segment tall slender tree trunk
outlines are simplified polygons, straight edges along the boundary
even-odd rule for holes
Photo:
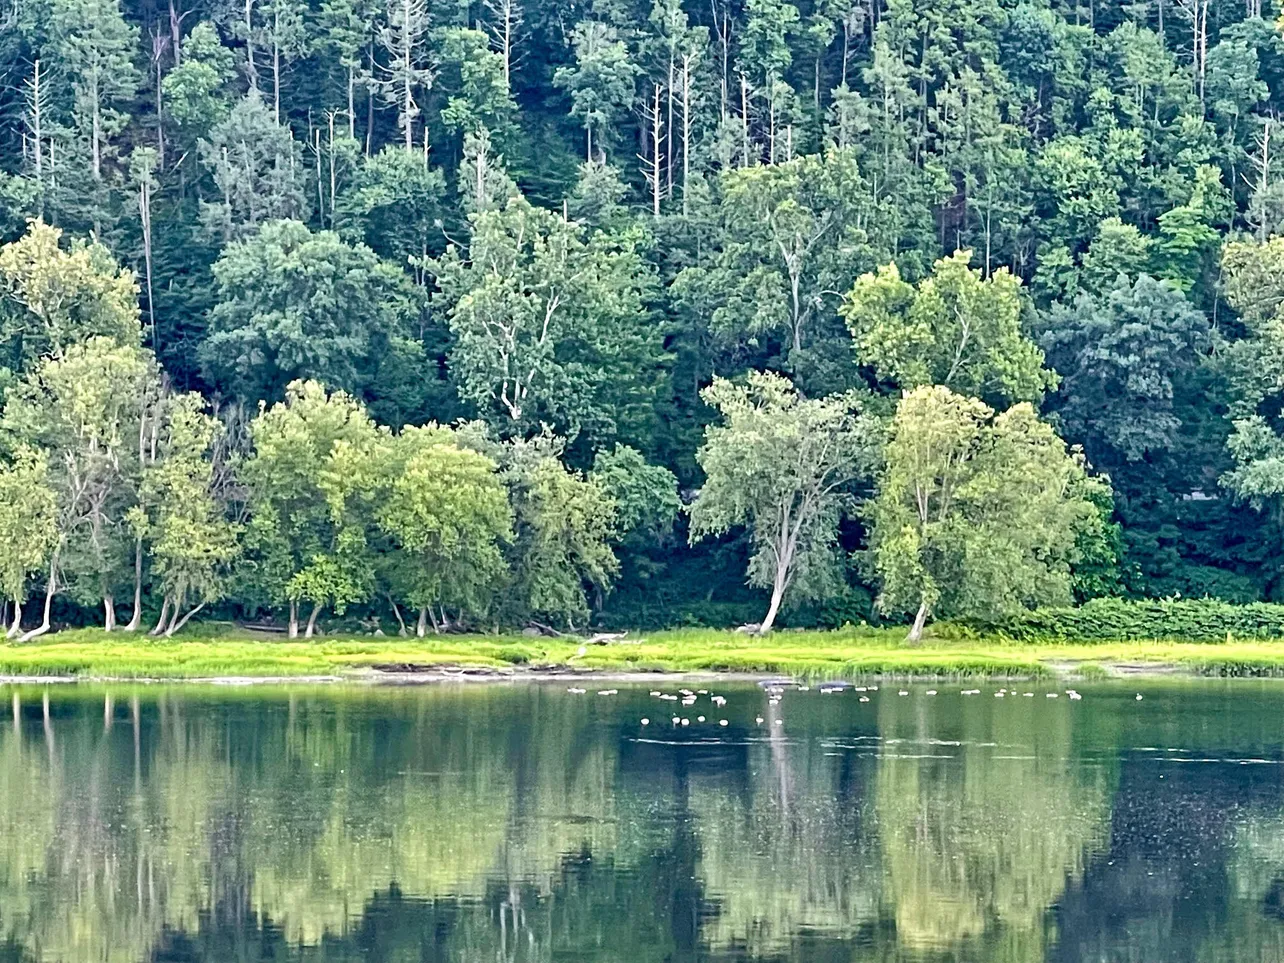
[[[153,352],[159,353],[161,347],[157,332],[153,290],[153,267],[151,203],[151,174],[149,170],[144,172],[140,182],[139,203],[143,245],[145,276],[149,324]]]
[[[366,127],[364,145],[364,152],[366,157],[371,156],[374,124],[374,108],[373,104],[374,94],[374,86],[367,83],[367,96]],[[372,72],[375,68],[374,43],[372,39],[368,47],[368,61]]]
[[[289,606],[289,618],[287,636],[290,639],[297,639],[299,634],[298,611],[298,605],[297,601],[290,601]]]
[[[682,193],[683,215],[687,216],[689,212],[688,193],[690,141],[690,68],[691,58],[688,53],[683,59],[683,72],[682,123],[683,130],[682,161],[683,166],[682,179]]]
[[[281,72],[279,34],[280,30],[280,17],[279,8],[274,12],[273,33],[273,83],[274,105],[274,121],[279,125],[281,120],[280,97],[281,88],[280,81]]]
[[[116,627],[116,616],[114,598],[108,594],[104,594],[103,598],[104,620],[104,631],[109,632],[113,631]]]
[[[311,640],[314,637],[317,620],[322,607],[321,603],[317,601],[314,605],[309,615],[306,626],[304,637]]]
[[[158,167],[164,169],[165,149],[163,106],[163,95],[161,65],[159,54],[156,59],[156,88],[155,92],[156,100],[157,148],[157,157]]]
[[[16,597],[13,600],[13,617],[6,634],[6,638],[13,638],[21,634],[22,605],[20,599]]]
[[[44,95],[41,88],[41,60],[35,59],[33,67],[33,78],[29,85],[29,105],[30,123],[34,144],[34,162],[38,195],[39,213],[43,215],[44,195],[43,151],[43,115]]]
[[[335,158],[335,116],[333,112],[328,112],[329,154],[328,162],[330,197],[329,202],[329,214],[330,226],[333,231],[335,224],[336,196],[337,186],[337,176]]]
[[[763,636],[771,631],[779,611],[787,583],[787,575],[783,566],[778,570],[773,583],[772,593],[768,611],[759,628],[758,633]]]
[[[175,618],[165,632],[165,637],[171,637],[185,626],[189,620],[203,609],[206,603],[203,600],[180,619],[176,618],[179,610],[175,609]]]
[[[53,598],[57,591],[57,570],[58,552],[56,548],[51,559],[44,603],[42,623],[37,627],[27,632],[19,637],[19,642],[25,642],[47,633],[51,627],[51,611]]]
[[[348,68],[347,95],[348,101],[348,118],[349,138],[355,140],[355,65],[349,63]]]
[[[92,144],[91,148],[93,177],[97,181],[102,181],[101,162],[101,147],[100,143],[101,131],[101,123],[97,76],[93,73],[90,85],[89,94],[91,101],[91,120],[92,130],[91,134]]]
[[[659,84],[654,84],[654,100],[651,112],[651,137],[652,143],[651,178],[653,217],[659,219],[661,211],[662,176],[661,169],[661,142],[663,135],[660,108],[661,89]],[[671,181],[671,166],[669,176]]]
[[[388,599],[399,626],[398,633],[399,637],[406,637],[408,633],[407,629],[398,604],[389,594]]]
[[[246,63],[247,74],[251,88],[258,91],[258,76],[254,57],[253,34],[253,0],[245,0],[244,9],[244,16]]]
[[[154,637],[160,636],[166,629],[169,619],[169,615],[171,607],[171,600],[168,594],[163,598],[162,608],[156,624],[149,633],[149,636]]]
[[[426,637],[428,610],[425,606],[420,608],[417,621],[416,630],[416,637],[421,638]]]
[[[926,600],[922,600],[910,630],[906,638],[907,645],[918,645],[921,641],[925,625],[926,619],[929,613],[929,608]]]
[[[141,605],[143,560],[142,539],[137,537],[135,551],[134,580],[133,607],[130,621],[124,627],[125,632],[136,632],[141,627]]]
[[[402,21],[401,28],[403,32],[402,55],[403,85],[403,109],[405,120],[405,144],[408,151],[413,148],[413,118],[412,111],[413,105],[412,82],[412,50],[413,40],[411,10],[410,0],[402,0]]]
[[[674,134],[674,82],[676,65],[674,47],[671,42],[668,63],[666,97],[667,105],[665,153],[666,157],[666,197],[672,198],[674,182],[674,158],[673,154]]]

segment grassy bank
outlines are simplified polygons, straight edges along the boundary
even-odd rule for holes
[[[693,630],[648,633],[637,641],[582,647],[578,640],[483,636],[445,636],[421,640],[390,638],[337,638],[291,642],[272,637],[256,637],[213,627],[168,642],[89,630],[62,632],[28,644],[0,644],[0,675],[63,676],[90,678],[194,679],[220,677],[367,676],[380,670],[460,666],[534,670],[565,666],[608,672],[667,671],[724,671],[834,677],[867,674],[1045,676],[1174,668],[1200,674],[1231,675],[1284,674],[1284,641],[1234,640],[1213,644],[1166,642],[1023,643],[1008,641],[929,639],[919,648],[906,648],[902,629],[852,629],[830,632],[783,632],[761,639],[721,631]]]

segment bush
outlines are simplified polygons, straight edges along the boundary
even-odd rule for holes
[[[1017,614],[984,619],[962,619],[948,622],[939,627],[948,633],[951,629],[966,635],[1002,636],[1020,641],[1160,641],[1221,642],[1230,639],[1284,639],[1284,604],[1261,603],[1235,604],[1215,599],[1128,600],[1114,598],[1096,598],[1074,608],[1043,608]]]

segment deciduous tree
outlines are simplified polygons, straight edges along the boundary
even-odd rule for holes
[[[983,279],[979,270],[969,268],[971,251],[960,251],[935,263],[931,275],[914,286],[902,279],[895,262],[859,277],[841,309],[855,342],[857,362],[870,367],[878,378],[908,389],[925,384],[939,384],[958,392],[998,400],[1038,400],[1045,389],[1055,385],[1055,375],[1043,366],[1043,353],[1027,334],[1020,280],[1004,268]]]
[[[849,502],[853,483],[872,474],[878,440],[874,421],[863,413],[860,398],[853,393],[820,399],[804,399],[786,379],[768,372],[752,372],[746,386],[719,379],[701,393],[706,403],[718,410],[721,421],[707,428],[697,459],[706,477],[691,510],[691,542],[745,525],[750,531],[753,547],[748,574],[750,584],[770,590],[770,604],[758,632],[770,632],[782,604],[817,597],[836,583],[838,521]]]
[[[1091,486],[1080,455],[1073,454],[1026,401],[998,414],[981,401],[958,394],[943,386],[925,385],[908,392],[901,400],[891,425],[875,499],[868,506],[871,559],[881,583],[879,605],[886,613],[916,612],[907,641],[918,643],[928,617],[1002,611],[1039,604],[1068,604],[1071,599],[1071,568],[1080,531],[1100,522],[1099,512],[1086,495]]]

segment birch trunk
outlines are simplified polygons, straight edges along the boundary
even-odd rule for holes
[[[304,637],[311,640],[314,636],[317,620],[322,607],[320,602],[314,604],[306,625]]]
[[[772,594],[768,611],[758,631],[759,636],[769,634],[773,626],[783,599],[786,583],[784,568],[778,571],[773,583]]]
[[[205,607],[206,602],[201,602],[180,619],[175,619],[167,629],[165,633],[165,637],[171,637],[185,626],[189,620]],[[174,615],[177,616],[177,608]]]
[[[399,626],[398,637],[406,637],[408,632],[398,604],[389,594],[388,599]]]
[[[928,612],[928,605],[925,599],[921,603],[909,632],[906,638],[906,643],[912,646],[917,645],[921,642],[923,632]]]
[[[163,600],[162,608],[156,624],[149,633],[149,636],[154,637],[160,636],[167,626],[171,604],[171,600],[167,594]]]
[[[50,565],[43,612],[43,619],[41,625],[27,632],[19,637],[19,642],[25,642],[47,633],[51,627],[51,613],[52,601],[57,589],[57,565],[58,553],[55,549]]]
[[[134,582],[133,605],[130,622],[125,625],[123,630],[127,632],[136,632],[141,626],[141,589],[143,558],[142,541],[140,537],[136,542],[134,574]]]

